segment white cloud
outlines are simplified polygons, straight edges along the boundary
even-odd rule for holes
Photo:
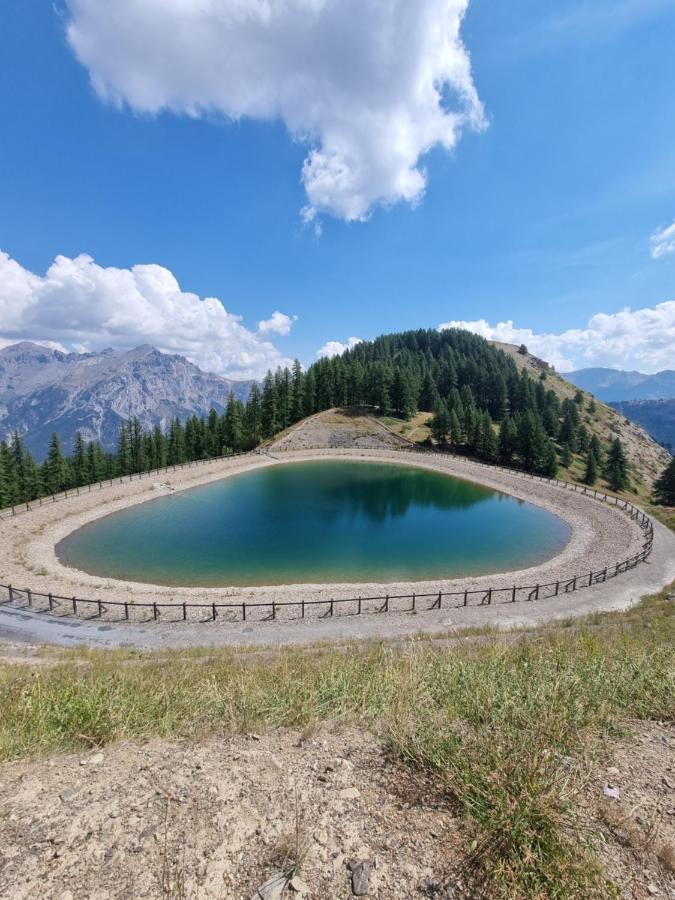
[[[237,378],[259,377],[270,367],[287,364],[275,346],[244,326],[240,316],[228,313],[219,300],[182,291],[173,273],[159,265],[136,265],[129,269],[103,268],[86,254],[73,259],[58,255],[43,278],[31,272],[0,250],[0,346],[27,339],[71,350],[99,350],[109,346],[125,349],[148,343],[166,352],[182,354],[205,370]]]
[[[269,319],[258,322],[258,332],[263,335],[274,335],[285,336],[289,335],[295,321],[297,321],[298,316],[289,316],[276,310]]]
[[[452,321],[441,324],[438,329],[461,328],[477,333],[488,339],[514,344],[524,343],[532,353],[548,361],[561,371],[571,371],[579,368],[599,366],[654,372],[666,368],[673,368],[675,357],[675,301],[666,301],[655,306],[636,310],[628,308],[613,314],[598,313],[590,318],[585,328],[567,330],[560,333],[537,333],[530,329],[517,327],[510,320],[492,325],[484,319],[473,321]]]
[[[339,355],[351,348],[362,342],[362,339],[355,337],[349,337],[346,342],[334,341],[328,341],[317,351],[316,356],[320,358],[325,357],[331,357]]]
[[[320,230],[316,214],[327,213],[346,220],[365,220],[374,205],[420,201],[428,179],[418,160],[434,145],[453,149],[464,127],[484,128],[486,119],[472,79],[469,56],[459,34],[469,0],[235,0],[114,0],[66,0],[70,15],[66,35],[78,59],[88,69],[94,90],[106,101],[152,115],[163,110],[191,116],[218,116],[230,121],[246,117],[261,120],[282,120],[292,137],[310,147],[301,174],[309,202],[301,216]]]
[[[675,221],[669,226],[655,231],[650,238],[650,250],[652,258],[657,259],[661,257],[675,252]]]

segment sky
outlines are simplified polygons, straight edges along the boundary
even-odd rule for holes
[[[383,333],[411,328],[467,327],[489,338],[524,343],[562,370],[600,365],[651,372],[675,366],[675,0],[414,0],[54,0],[5,0],[0,13],[0,347],[27,338],[77,352],[150,343],[232,378],[254,377],[297,356],[304,364]]]

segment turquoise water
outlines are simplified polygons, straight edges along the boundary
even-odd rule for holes
[[[389,464],[327,460],[266,467],[142,504],[91,523],[65,538],[57,547],[58,557],[66,564],[97,575],[158,584],[182,586],[268,585],[299,583],[423,580],[520,569],[546,560],[565,547],[570,527],[551,513],[485,487],[423,469]]]

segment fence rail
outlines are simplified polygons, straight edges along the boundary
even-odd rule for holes
[[[631,557],[608,565],[600,570],[572,574],[552,582],[523,585],[503,585],[445,592],[398,594],[310,600],[276,601],[155,602],[115,601],[70,597],[0,583],[0,603],[55,615],[124,622],[233,622],[266,621],[393,613],[416,613],[473,606],[485,606],[544,600],[591,587],[623,574],[647,560],[652,551],[654,530],[652,521],[643,511],[627,500],[592,488],[514,469],[470,460],[472,464],[552,485],[616,507],[638,525],[643,533],[642,549]],[[134,476],[125,476],[80,489],[81,493],[150,476],[243,456],[255,456],[268,451],[258,449],[248,454],[238,454],[168,467]],[[73,491],[41,500],[9,514],[16,515],[78,494]],[[328,448],[324,447],[304,447],[294,452],[371,450],[375,448]],[[428,455],[449,455],[441,451],[406,447],[402,450]],[[275,449],[271,456],[287,452]]]

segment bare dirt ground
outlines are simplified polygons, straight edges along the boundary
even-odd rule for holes
[[[627,723],[628,734],[608,744],[608,764],[595,772],[586,792],[589,815],[586,824],[593,837],[593,843],[603,862],[608,876],[620,888],[622,897],[634,900],[651,897],[675,898],[675,725],[643,722]]]
[[[0,771],[0,896],[20,900],[69,900],[167,897],[230,900],[268,898],[346,898],[354,896],[353,864],[366,863],[368,897],[406,900],[416,897],[475,897],[479,892],[467,872],[466,839],[440,784],[413,774],[393,761],[379,741],[361,730],[329,727],[315,733],[284,731],[191,743],[152,742],[144,746],[125,744],[87,753],[5,764]],[[652,723],[628,723],[629,734],[608,743],[579,800],[585,834],[599,853],[607,875],[627,899],[675,897],[674,727]],[[618,799],[605,797],[605,786],[618,791]],[[272,880],[267,893],[257,890]]]
[[[121,745],[100,752],[4,765],[0,774],[0,896],[20,900],[39,897],[46,900],[179,897],[233,899],[258,897],[257,889],[271,878],[277,879],[268,897],[338,898],[353,897],[352,864],[367,863],[369,897],[400,899],[434,894],[435,886],[449,883],[460,892],[458,824],[439,790],[391,762],[384,748],[368,734],[344,729],[308,734],[285,731],[184,745],[155,741],[145,746]],[[295,862],[298,880],[287,883]]]
[[[372,411],[355,409],[336,409],[317,414],[292,427],[273,441],[269,448],[272,453],[274,449],[285,450],[304,450],[318,447],[329,448],[384,449],[405,447],[410,442],[395,434],[384,425],[372,416]]]

